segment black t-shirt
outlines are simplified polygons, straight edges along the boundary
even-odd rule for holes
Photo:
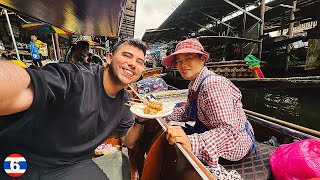
[[[28,163],[41,167],[50,169],[64,165],[74,164],[76,162],[91,158],[96,147],[106,140],[106,139],[113,131],[118,131],[120,136],[124,136],[133,123],[133,116],[129,109],[125,104],[131,96],[127,91],[121,90],[115,98],[110,98],[106,93],[103,86],[103,68],[95,64],[87,64],[77,63],[75,64],[65,63],[47,65],[42,69],[26,69],[30,75],[35,89],[35,97],[31,107],[26,111],[22,113],[21,118],[7,129],[0,133],[0,156],[1,158],[1,163],[8,154],[19,153],[25,157]],[[16,116],[7,116],[10,117],[18,117]]]

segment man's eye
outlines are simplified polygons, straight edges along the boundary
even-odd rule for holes
[[[144,65],[144,62],[140,60],[139,60],[136,62],[140,65]]]

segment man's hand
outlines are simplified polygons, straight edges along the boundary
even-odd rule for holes
[[[136,116],[137,120],[138,118],[139,123],[134,123],[128,131],[126,135],[126,136],[121,137],[122,142],[129,148],[133,148],[133,147],[136,143],[136,142],[140,136],[143,130],[145,122],[151,119],[148,119]]]
[[[191,150],[191,145],[190,141],[188,137],[185,133],[183,129],[179,126],[168,126],[166,137],[170,145],[173,145],[175,143],[180,143],[190,150]]]
[[[137,116],[135,117],[141,122],[146,123],[146,121],[151,120],[146,118],[145,118]]]

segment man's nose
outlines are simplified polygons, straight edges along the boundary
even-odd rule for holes
[[[130,58],[128,61],[128,65],[132,67],[136,67],[137,64],[135,58]]]

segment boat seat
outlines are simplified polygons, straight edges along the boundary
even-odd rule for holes
[[[232,170],[236,170],[241,175],[243,179],[248,180],[263,180],[272,179],[272,175],[271,170],[269,163],[269,158],[271,154],[277,147],[272,146],[260,143],[257,142],[257,153],[253,152],[248,156],[239,161],[233,162],[235,161],[219,160],[219,163],[229,171]]]

